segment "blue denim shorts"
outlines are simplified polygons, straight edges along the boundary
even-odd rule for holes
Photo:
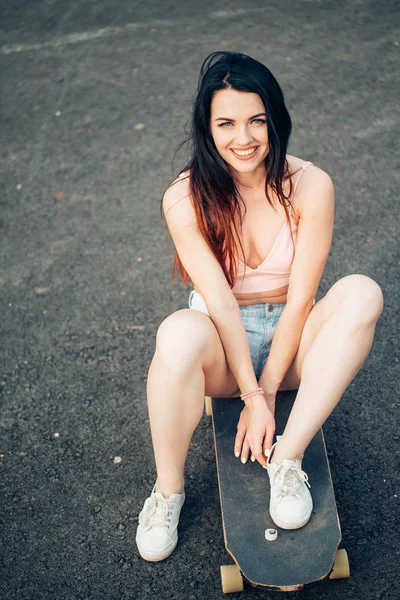
[[[240,306],[240,312],[243,324],[247,334],[252,362],[256,378],[259,379],[263,370],[268,357],[275,330],[286,303],[259,303],[246,306]],[[189,308],[199,310],[209,315],[204,299],[198,292],[192,290],[189,297]]]

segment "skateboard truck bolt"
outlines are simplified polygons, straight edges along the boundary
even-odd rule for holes
[[[268,541],[273,541],[277,539],[278,535],[277,530],[273,529],[266,529],[265,532],[265,539]]]

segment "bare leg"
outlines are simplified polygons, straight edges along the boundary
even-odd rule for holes
[[[157,336],[156,350],[148,372],[147,390],[149,417],[157,471],[157,482],[156,491],[161,491],[166,498],[173,493],[182,493],[184,486],[184,467],[189,446],[193,433],[203,414],[205,393],[215,395],[227,396],[237,388],[236,381],[227,366],[223,347],[214,325],[207,315],[191,309],[184,309],[169,316],[160,326]]]
[[[370,279],[368,284],[365,277],[361,282],[362,289],[357,292],[353,287],[344,298],[344,302],[338,302],[333,313],[321,327],[305,355],[301,370],[301,380],[297,396],[282,437],[276,445],[272,461],[279,464],[286,458],[301,458],[311,440],[338,403],[346,389],[361,367],[369,353],[373,343],[375,327],[383,308],[382,294],[378,285]]]
[[[160,354],[156,352],[149,370],[147,389],[149,414],[157,472],[157,491],[162,491],[166,498],[173,493],[182,493],[184,486],[184,466],[191,437],[201,418],[204,407],[204,375],[200,362],[188,360],[174,367],[170,362],[166,362]]]

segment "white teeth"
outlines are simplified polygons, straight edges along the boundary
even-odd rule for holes
[[[245,151],[238,151],[232,150],[234,153],[240,156],[245,156],[249,155],[253,153],[258,149],[256,148]]]

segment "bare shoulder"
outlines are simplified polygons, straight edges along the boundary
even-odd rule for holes
[[[164,214],[167,220],[168,224],[175,222],[175,223],[191,225],[196,223],[196,216],[191,197],[189,182],[189,172],[185,172],[178,176],[170,185],[167,189],[164,194],[162,203]]]
[[[332,179],[328,173],[314,164],[309,165],[302,173],[301,170],[306,161],[297,157],[287,155],[289,170],[292,175],[292,181],[294,185],[300,175],[293,202],[295,210],[300,216],[305,211],[313,210],[317,202],[321,210],[330,210],[334,200],[334,188]]]
[[[301,178],[304,182],[305,180],[314,182],[327,183],[332,182],[331,178],[328,173],[313,163],[306,168],[304,173]],[[301,169],[306,162],[312,162],[307,160],[296,157],[291,155],[287,155],[289,170],[293,183],[295,183],[296,179],[300,175]],[[299,184],[300,187],[300,181]]]

